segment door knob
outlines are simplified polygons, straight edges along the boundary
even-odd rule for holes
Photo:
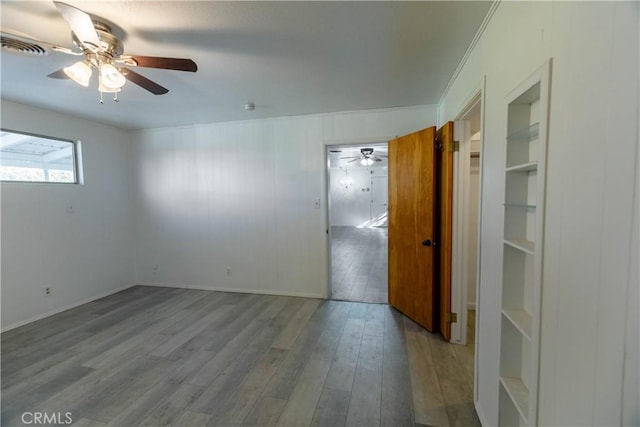
[[[422,243],[423,246],[431,246],[431,240],[427,239],[428,240],[423,240]]]

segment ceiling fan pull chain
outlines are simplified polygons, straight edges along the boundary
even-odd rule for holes
[[[115,92],[114,97],[114,102],[118,103],[119,101],[118,96],[118,92]]]
[[[104,104],[103,98],[103,94],[100,90],[100,104]]]

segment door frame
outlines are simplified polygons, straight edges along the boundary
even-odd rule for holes
[[[378,144],[387,143],[392,139],[396,138],[397,136],[386,135],[377,137],[354,138],[327,140],[323,140],[323,145],[325,165],[324,171],[325,177],[324,200],[326,224],[326,236],[327,272],[326,295],[326,299],[332,299],[332,295],[333,291],[332,286],[332,261],[331,244],[332,240],[331,223],[331,202],[330,193],[331,187],[329,161],[329,150],[333,147],[357,145]]]
[[[452,110],[458,112],[454,119],[454,135],[459,142],[460,151],[454,153],[454,186],[452,256],[452,312],[458,313],[458,322],[452,324],[450,342],[465,345],[467,341],[467,290],[466,281],[468,277],[466,267],[469,256],[469,237],[467,227],[469,216],[467,207],[469,191],[470,157],[470,142],[471,136],[469,115],[474,108],[479,105],[481,109],[480,120],[480,149],[481,155],[479,164],[478,219],[476,273],[476,311],[474,361],[474,403],[477,402],[478,390],[478,351],[481,344],[479,338],[480,334],[481,290],[480,284],[481,272],[481,258],[482,216],[483,212],[482,197],[484,185],[485,110],[486,76],[481,79],[473,88],[459,108]]]
[[[459,114],[454,123],[454,132],[459,143],[459,151],[454,153],[453,217],[452,268],[452,311],[458,313],[458,322],[452,324],[450,342],[457,344],[466,345],[467,341],[468,308],[467,304],[469,272],[467,267],[469,263],[471,238],[469,234],[468,225],[470,218],[469,210],[470,178],[471,164],[470,160],[471,144],[471,131],[470,116],[475,108],[480,106],[482,116],[482,104],[481,93],[476,93],[471,99],[463,111]],[[476,288],[478,281],[478,277],[476,277]],[[480,130],[482,136],[482,122]]]

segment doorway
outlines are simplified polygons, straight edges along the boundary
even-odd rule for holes
[[[461,109],[455,120],[455,133],[459,143],[459,150],[454,158],[454,191],[452,264],[452,309],[458,313],[458,322],[452,324],[450,343],[457,344],[456,351],[466,368],[465,373],[473,388],[474,402],[477,402],[477,387],[478,381],[477,360],[478,348],[481,344],[482,325],[477,322],[478,316],[482,308],[480,304],[480,296],[482,292],[479,281],[480,277],[481,240],[483,153],[483,129],[484,113],[483,96],[485,84],[483,79]]]
[[[452,291],[455,295],[452,302],[457,312],[461,313],[459,326],[452,330],[452,343],[473,345],[475,341],[475,326],[478,278],[480,198],[481,140],[481,100],[478,95],[470,104],[456,123],[457,133],[460,142],[455,174],[456,187],[454,217],[454,225],[456,237],[454,241],[454,258],[457,258],[452,274]]]
[[[388,299],[387,278],[388,274],[388,201],[387,160],[388,146],[387,142],[362,145],[336,145],[327,147],[328,171],[329,228],[331,263],[331,299],[372,303],[387,303]]]

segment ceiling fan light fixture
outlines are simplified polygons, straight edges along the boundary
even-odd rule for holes
[[[114,93],[121,92],[121,87],[111,88],[104,85],[102,79],[100,78],[99,80],[98,91],[104,93]]]
[[[126,83],[126,77],[116,69],[116,67],[109,63],[105,63],[100,66],[100,86],[105,88],[107,90],[100,90],[103,92],[115,92],[119,91],[122,86]]]
[[[64,73],[71,79],[77,83],[87,88],[92,74],[92,69],[85,61],[80,61],[70,66],[63,68]]]
[[[368,158],[364,158],[360,161],[361,165],[366,166],[370,166],[374,164],[374,161],[370,158],[366,157]]]

